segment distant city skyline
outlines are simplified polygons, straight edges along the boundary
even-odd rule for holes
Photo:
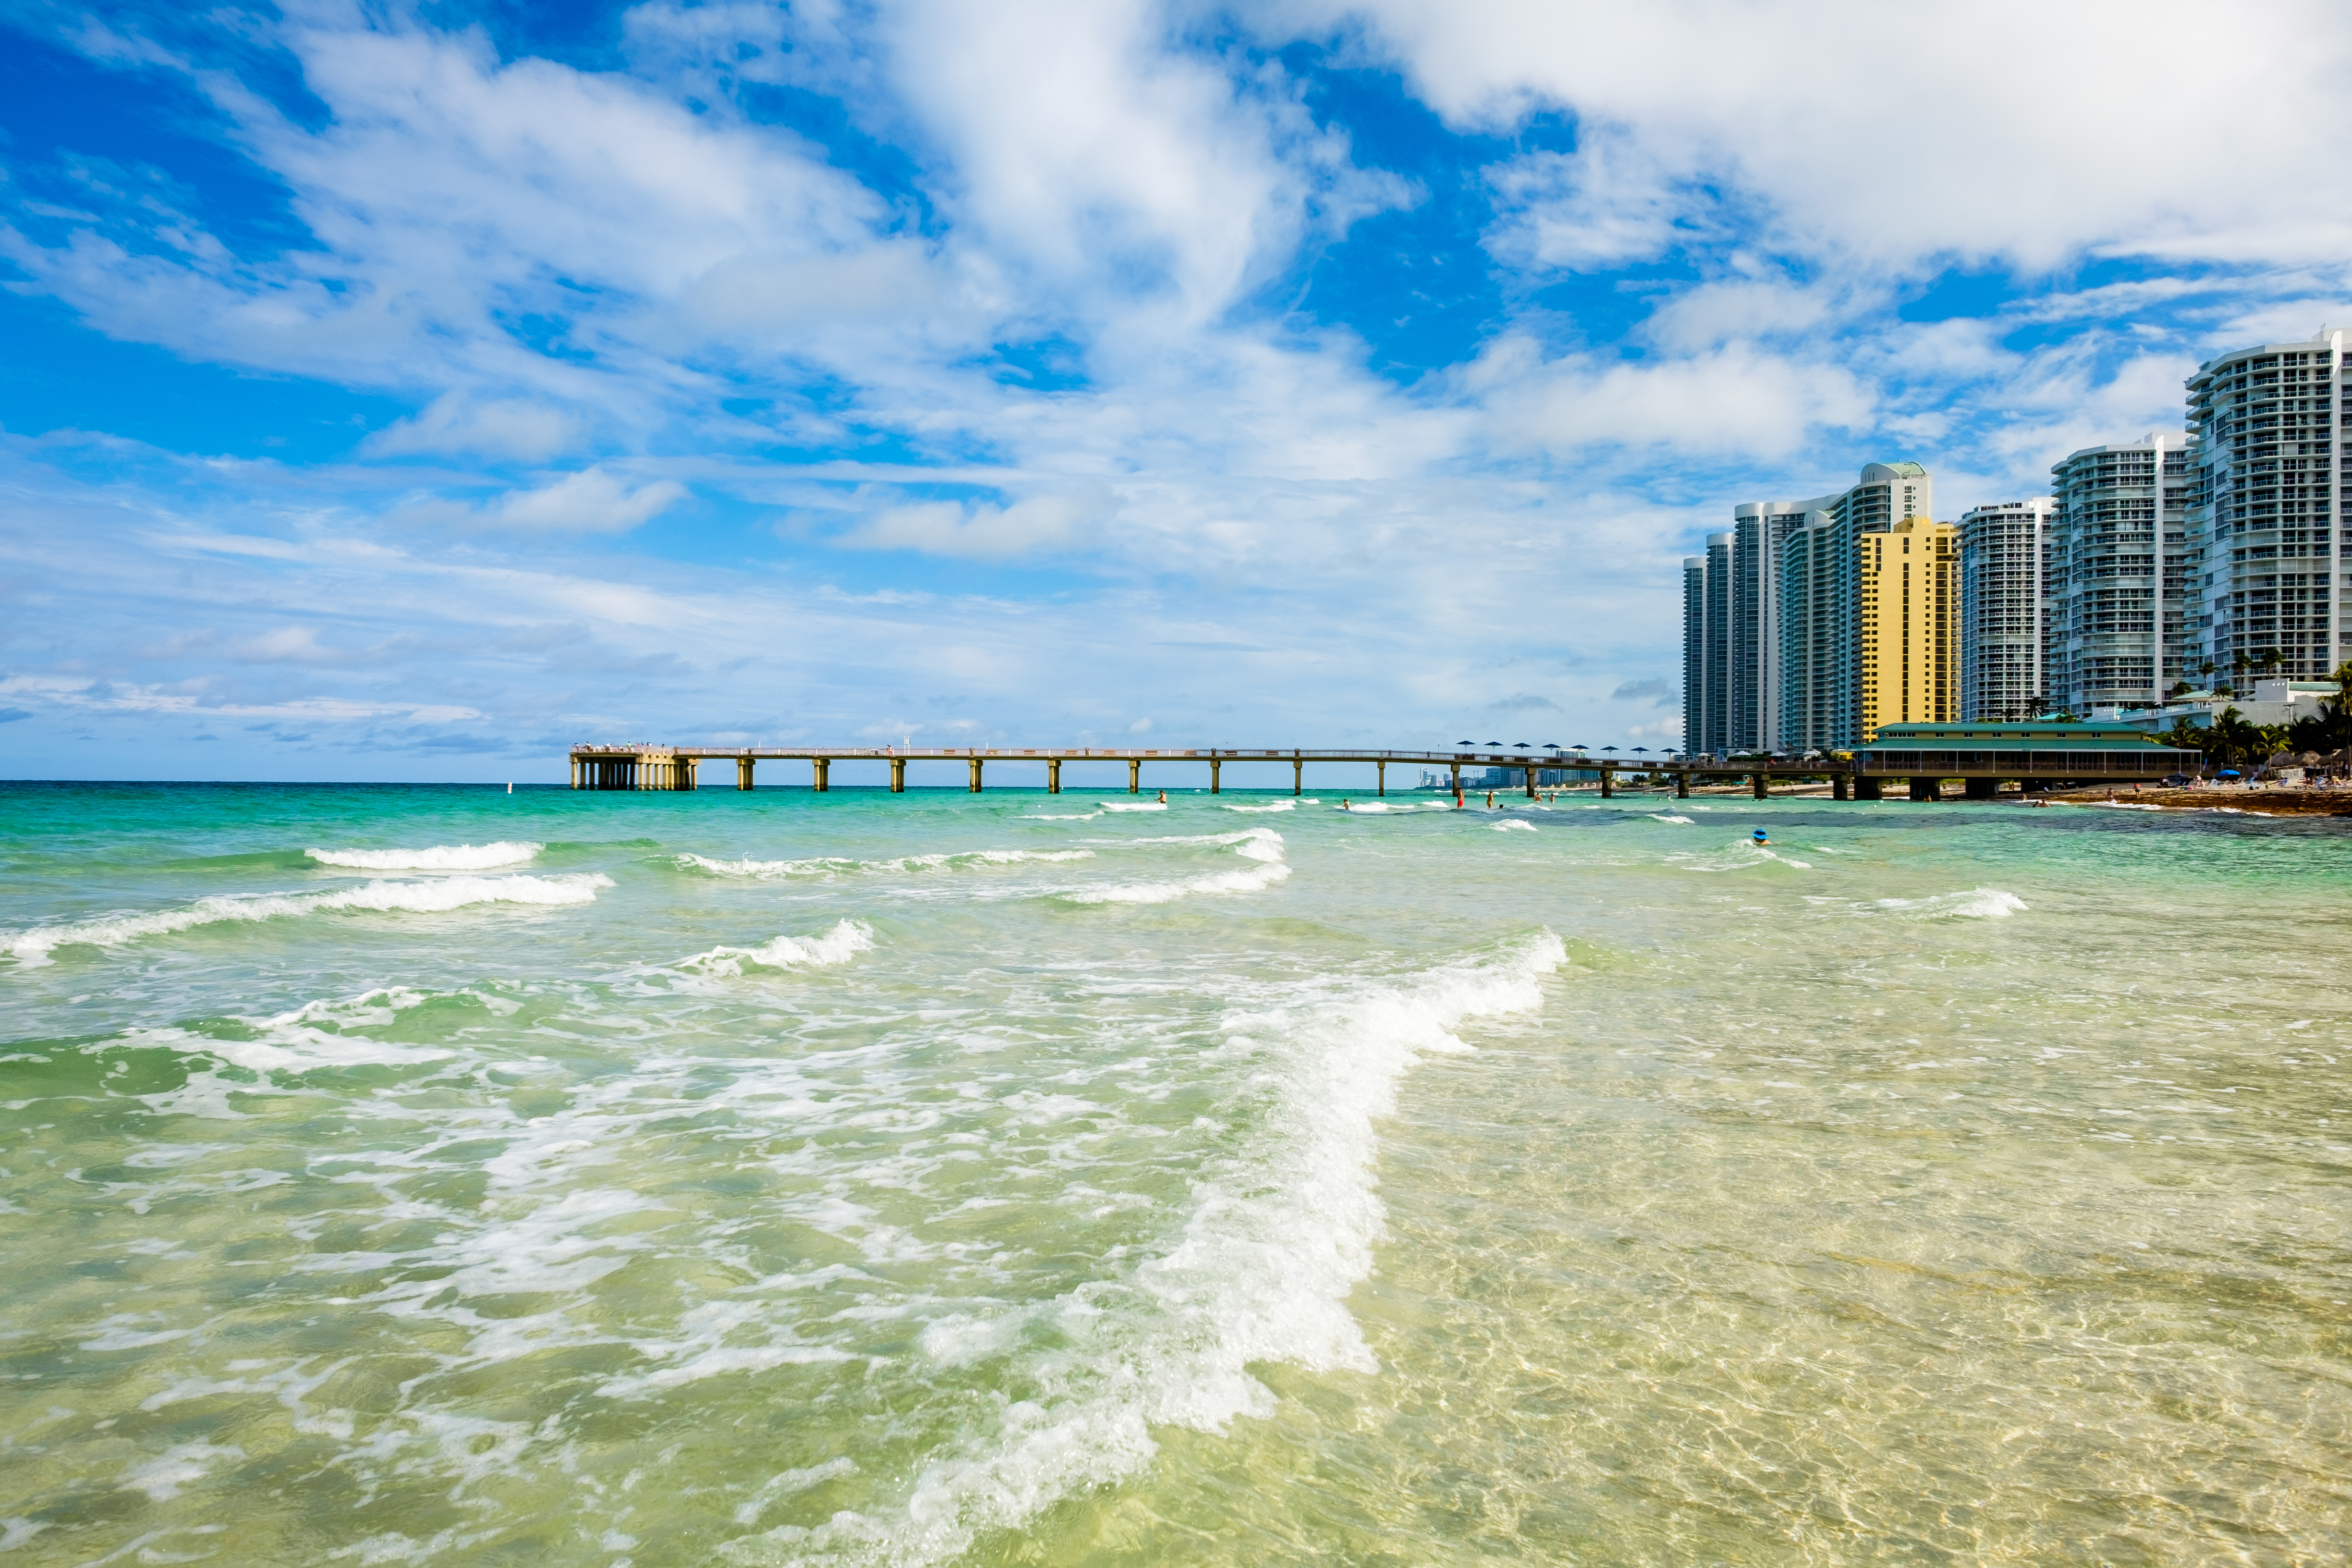
[[[0,17],[0,774],[22,777],[561,779],[575,740],[1064,744],[1148,734],[1173,744],[1433,744],[1526,725],[1556,741],[1679,748],[1686,703],[1675,574],[1747,496],[1802,496],[1894,454],[1932,468],[1944,518],[2042,495],[2065,454],[2182,428],[2183,383],[2215,355],[2352,321],[2352,216],[2308,183],[2313,153],[2352,132],[2352,17],[2318,6],[2105,8],[1545,7],[1305,1],[1236,14],[1188,5],[360,8],[310,0],[263,15],[108,4]],[[2194,35],[2197,90],[2150,94]]]

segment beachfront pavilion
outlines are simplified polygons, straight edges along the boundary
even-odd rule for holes
[[[2194,774],[2202,764],[2201,752],[2157,744],[2147,733],[2128,724],[2043,721],[2013,723],[1897,723],[1879,726],[1872,741],[1853,752],[1853,784],[1858,799],[1882,799],[1886,779],[1904,779],[1912,799],[1940,799],[1942,783],[1958,777],[1969,799],[1992,798],[2005,781],[2015,781],[2027,790],[2103,784],[2157,782],[2172,774]]]

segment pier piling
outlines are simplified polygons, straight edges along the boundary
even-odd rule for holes
[[[1376,761],[1376,787],[1378,795],[1385,797],[1385,761]]]
[[[1213,757],[1210,762],[1211,778],[1210,793],[1213,795],[1221,793],[1221,784],[1220,773],[1221,763],[1219,759]]]
[[[818,793],[826,793],[829,789],[829,758],[814,758],[813,762],[813,789]]]
[[[1303,761],[1294,757],[1294,796],[1303,795]]]
[[[976,795],[982,792],[982,760],[975,756],[970,760],[970,780],[969,792]]]
[[[740,791],[751,791],[753,787],[754,759],[747,756],[738,759],[738,787]]]
[[[906,763],[904,758],[895,757],[890,760],[890,788],[893,793],[904,793]]]
[[[1757,772],[1751,778],[1753,798],[1759,800],[1768,798],[1768,775],[1762,772]]]
[[[1061,794],[1061,758],[1048,759],[1047,767],[1048,793],[1054,795]]]
[[[1139,778],[1140,758],[1132,758],[1129,760],[1129,795],[1139,795]]]

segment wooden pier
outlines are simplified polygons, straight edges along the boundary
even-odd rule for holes
[[[1452,791],[1461,791],[1464,768],[1499,768],[1521,773],[1525,795],[1537,797],[1541,773],[1562,771],[1597,774],[1601,798],[1613,797],[1623,775],[1645,775],[1687,799],[1695,780],[1747,780],[1756,799],[1767,798],[1773,780],[1829,780],[1834,799],[1880,800],[1889,781],[1905,784],[1912,799],[1937,800],[1946,781],[1963,779],[1969,798],[1990,798],[2003,780],[2021,780],[2030,786],[2149,782],[2198,766],[2200,756],[2149,744],[2094,750],[1860,751],[1846,758],[1687,757],[1643,761],[1566,752],[1534,756],[1526,752],[1075,748],[789,748],[583,744],[571,751],[572,789],[680,791],[696,789],[700,763],[732,761],[738,790],[751,790],[758,762],[805,762],[814,791],[828,792],[832,764],[848,761],[887,763],[891,792],[904,792],[909,762],[962,762],[968,765],[969,792],[981,793],[988,763],[1041,765],[1047,792],[1061,794],[1063,763],[1070,762],[1126,762],[1129,794],[1141,794],[1144,763],[1205,765],[1210,794],[1221,793],[1223,766],[1231,763],[1289,763],[1295,795],[1303,794],[1305,767],[1311,763],[1373,763],[1378,795],[1385,795],[1386,770],[1391,763],[1446,770]]]

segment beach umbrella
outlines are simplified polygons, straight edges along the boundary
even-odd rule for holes
[[[1649,749],[1638,746],[1631,749],[1635,752],[1646,754]]]
[[[1456,742],[1456,745],[1465,746],[1473,746],[1477,743],[1465,740]]]
[[[1530,743],[1525,742],[1514,742],[1513,745],[1515,749],[1531,749]]]
[[[2215,776],[2225,778],[2237,778],[2242,776],[2239,770],[2230,769],[2224,769],[2218,772]]]
[[[1555,751],[1559,751],[1562,749],[1558,743],[1548,742],[1544,744],[1544,749]]]
[[[1612,745],[1600,748],[1605,752],[1614,752],[1618,750],[1615,746]]]

